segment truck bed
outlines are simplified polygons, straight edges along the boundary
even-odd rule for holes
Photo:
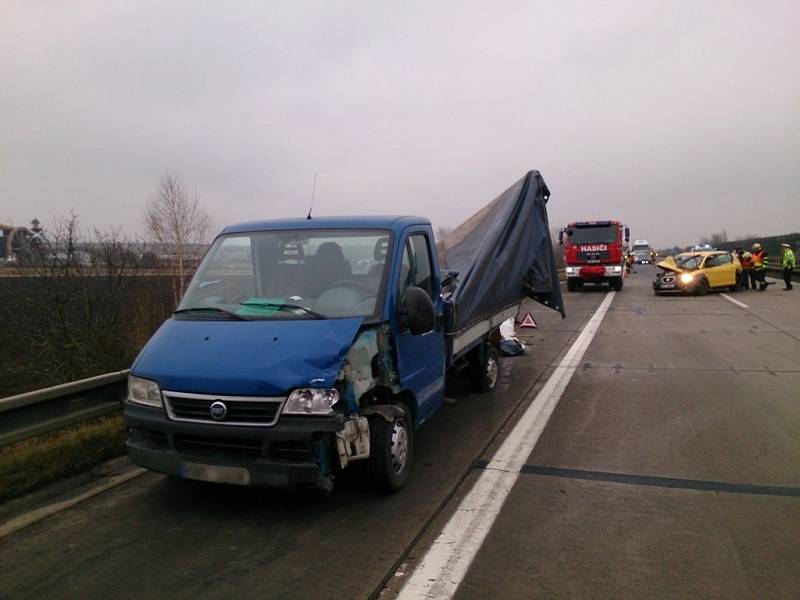
[[[519,310],[519,303],[499,310],[490,316],[477,322],[474,324],[461,330],[445,334],[447,346],[447,353],[448,367],[465,354],[480,343],[484,336],[500,326],[502,322],[517,315]]]

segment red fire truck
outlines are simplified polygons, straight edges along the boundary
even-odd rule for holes
[[[625,255],[624,251],[630,240],[630,229],[618,221],[607,221],[594,221],[572,222],[559,232],[559,243],[564,245],[564,255],[566,268],[567,288],[571,293],[587,283],[598,284],[608,283],[614,290],[621,290],[623,285]]]

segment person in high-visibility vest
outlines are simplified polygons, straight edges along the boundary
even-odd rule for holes
[[[796,265],[796,261],[794,253],[788,243],[782,243],[783,255],[782,263],[784,280],[785,284],[784,291],[789,291],[793,289],[791,281],[792,273]]]
[[[749,288],[756,290],[756,280],[753,268],[753,260],[750,252],[744,252],[741,259],[742,271],[742,289],[746,290]]]
[[[766,271],[768,267],[769,255],[762,247],[760,243],[755,243],[752,247],[752,251],[753,269],[759,286],[758,291],[765,291],[767,287],[774,282],[766,282]]]

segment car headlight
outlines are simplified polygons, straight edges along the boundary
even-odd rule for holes
[[[680,281],[685,284],[691,283],[694,279],[694,275],[689,273],[685,273],[680,275]]]
[[[158,408],[163,407],[161,392],[159,385],[153,381],[133,376],[129,376],[128,381],[128,391],[127,402]]]
[[[332,413],[332,408],[339,400],[339,392],[334,389],[296,389],[290,395],[283,410],[283,414],[320,415],[327,415]]]

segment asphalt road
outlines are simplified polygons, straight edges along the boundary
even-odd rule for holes
[[[460,598],[644,597],[797,598],[800,590],[800,324],[800,295],[776,291],[736,293],[746,310],[713,293],[703,298],[655,298],[650,290],[651,268],[641,267],[614,298],[601,325],[457,593]],[[399,589],[499,445],[603,299],[604,290],[567,295],[567,320],[543,308],[533,308],[540,329],[518,331],[528,344],[527,355],[504,360],[497,391],[473,396],[454,382],[448,394],[455,399],[418,432],[414,466],[408,486],[396,495],[378,495],[354,479],[340,483],[331,497],[172,481],[153,473],[145,475],[0,540],[0,598],[366,598],[382,589],[389,598]]]

